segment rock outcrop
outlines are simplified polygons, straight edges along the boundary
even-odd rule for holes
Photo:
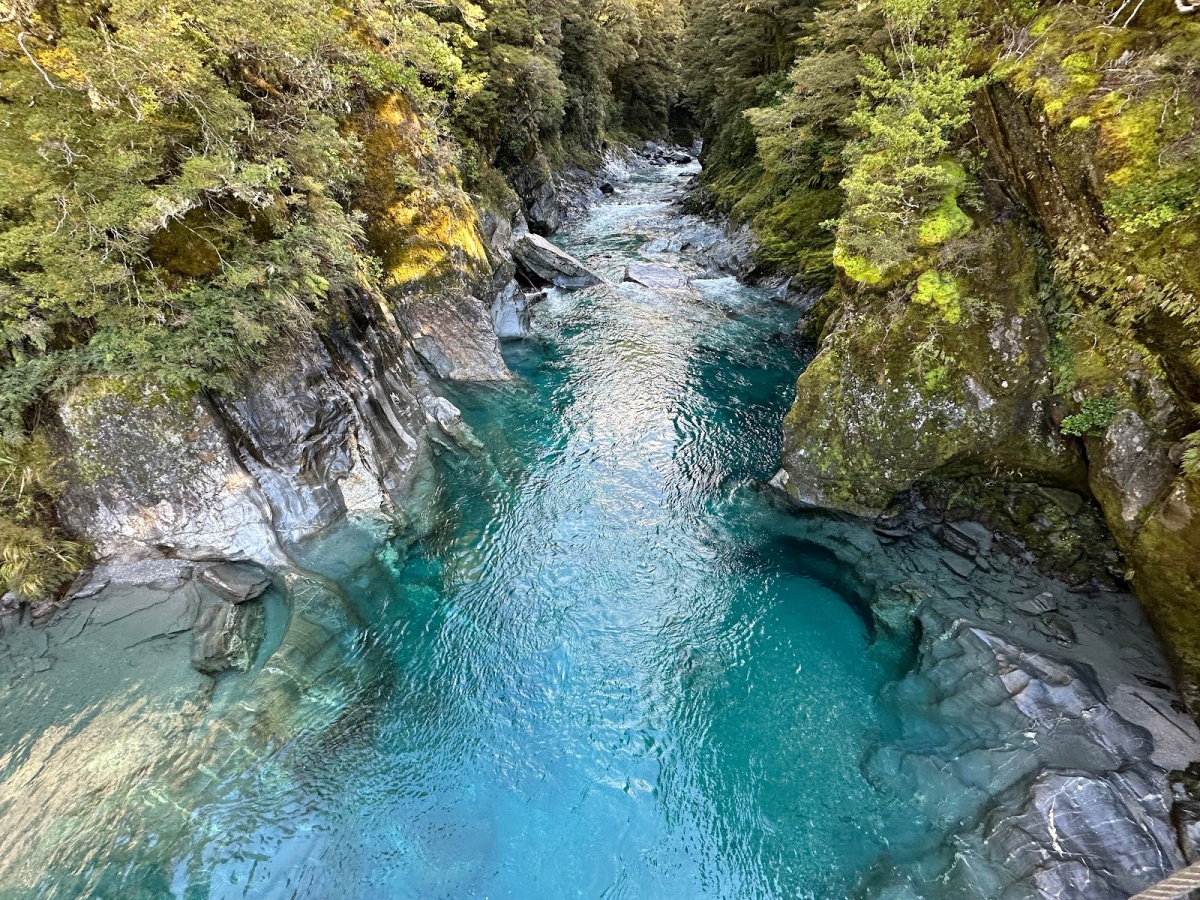
[[[526,233],[515,239],[512,246],[512,253],[520,272],[535,284],[556,286],[562,288],[579,288],[599,284],[602,279],[573,257],[552,244],[542,236],[532,233]]]
[[[211,398],[199,394],[178,398],[152,385],[91,381],[69,395],[61,410],[63,449],[75,473],[66,493],[63,514],[74,531],[92,540],[100,557],[130,559],[164,554],[191,559],[251,560],[273,567],[288,565],[285,548],[315,534],[349,514],[408,522],[407,499],[432,477],[429,429],[439,429],[437,414],[426,409],[434,389],[380,306],[364,294],[348,298],[346,320],[321,340],[314,334],[262,369],[242,376],[234,390]]]
[[[877,281],[843,273],[834,289],[805,314],[808,333],[821,339],[820,353],[798,380],[796,401],[785,422],[784,460],[775,484],[796,500],[864,515],[877,515],[897,493],[923,480],[991,472],[1095,497],[1126,560],[1125,572],[1144,603],[1192,703],[1200,703],[1200,565],[1192,550],[1200,539],[1200,482],[1183,470],[1183,439],[1194,430],[1200,381],[1191,355],[1194,327],[1161,303],[1151,302],[1152,286],[1180,279],[1180,291],[1192,290],[1194,273],[1176,254],[1139,249],[1111,220],[1104,202],[1130,149],[1117,126],[1093,134],[1086,115],[1069,127],[1000,79],[977,97],[971,127],[986,151],[978,184],[983,209],[959,220],[958,234],[912,263],[912,269]],[[1103,297],[1123,290],[1143,313],[1123,324]],[[1181,219],[1170,228],[1193,228]]]
[[[1019,231],[995,227],[979,240],[989,248],[952,296],[931,302],[895,301],[890,295],[862,291],[847,297],[827,326],[820,352],[798,379],[796,400],[786,420],[783,468],[777,483],[798,501],[868,515],[878,514],[896,494],[922,478],[951,466],[974,472],[998,466],[1029,480],[1077,488],[1086,480],[1079,447],[1059,434],[1051,418],[1054,381],[1049,358],[1050,337],[1037,300],[1035,265]]]
[[[880,653],[905,635],[913,639],[915,660],[894,660],[903,677],[886,688],[882,699],[893,723],[864,761],[864,771],[878,789],[910,805],[905,819],[928,822],[929,841],[894,847],[871,873],[857,896],[941,900],[965,896],[1123,899],[1185,864],[1179,842],[1186,837],[1188,798],[1175,799],[1171,773],[1191,763],[1200,734],[1173,694],[1166,665],[1135,597],[1120,591],[1072,591],[1056,579],[1039,573],[1032,560],[982,523],[947,518],[926,507],[915,515],[880,526],[859,520],[800,514],[791,526],[798,540],[821,548],[837,561],[817,577],[837,577],[842,594],[867,597]]]

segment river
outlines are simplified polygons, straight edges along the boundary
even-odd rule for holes
[[[474,451],[444,452],[427,530],[380,544],[349,528],[312,547],[304,563],[339,584],[364,626],[345,663],[366,671],[347,690],[313,691],[322,713],[279,744],[221,738],[221,710],[237,709],[247,675],[223,678],[208,714],[166,691],[170,675],[138,676],[74,711],[63,685],[7,695],[0,730],[14,739],[1,762],[0,818],[10,828],[1,884],[0,897],[643,898],[917,896],[887,893],[893,853],[935,881],[970,850],[943,839],[988,801],[980,784],[1008,785],[1026,720],[957,724],[927,713],[928,694],[895,687],[912,661],[911,639],[875,632],[864,591],[799,518],[761,488],[780,458],[781,423],[806,354],[790,335],[797,314],[773,293],[710,274],[672,240],[699,224],[677,210],[687,166],[634,171],[556,240],[609,280],[596,288],[551,292],[535,307],[536,334],[504,348],[514,382],[457,388],[448,394],[479,443]],[[621,281],[627,263],[653,261],[692,277],[686,289],[657,291]],[[906,739],[906,763],[888,768],[879,747]],[[267,611],[276,640],[287,614],[277,597]],[[927,547],[930,579],[956,579]],[[945,897],[989,896],[949,880]],[[34,707],[53,710],[55,725],[25,715]],[[95,667],[76,682],[84,697]]]

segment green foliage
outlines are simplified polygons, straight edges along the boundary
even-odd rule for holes
[[[481,86],[462,107],[454,122],[468,156],[468,169],[480,173],[495,166],[519,182],[528,168],[600,152],[610,133],[646,138],[666,136],[668,115],[679,94],[678,40],[683,28],[681,0],[495,0],[486,5],[487,26],[464,53],[466,70],[478,76]]]
[[[838,251],[847,258],[861,257],[885,275],[911,261],[919,245],[933,245],[965,231],[968,224],[954,202],[963,185],[962,169],[947,158],[954,132],[968,121],[971,109],[970,98],[982,82],[968,75],[966,61],[971,46],[964,13],[955,0],[888,0],[883,5],[890,49],[882,56],[864,55],[859,102],[848,122],[861,134],[846,147],[847,174],[842,184],[847,204],[838,224]]]
[[[1079,411],[1064,418],[1060,429],[1063,434],[1074,436],[1093,436],[1101,434],[1109,426],[1119,410],[1117,402],[1110,397],[1090,397],[1084,400]]]
[[[918,277],[912,299],[916,303],[931,305],[937,308],[946,324],[957,325],[962,318],[961,293],[957,280],[954,276],[941,273],[934,269],[929,269]]]
[[[86,546],[67,539],[55,525],[54,504],[62,488],[57,464],[44,437],[40,434],[25,438],[16,443],[0,442],[0,587],[29,600],[53,594],[81,568],[88,556]]]
[[[0,39],[0,78],[4,124],[0,139],[0,432],[11,442],[22,434],[22,417],[32,400],[92,372],[148,375],[167,385],[224,386],[230,370],[257,360],[269,344],[318,320],[332,283],[358,277],[362,229],[349,201],[361,176],[356,140],[344,126],[349,114],[371,92],[407,92],[433,114],[472,87],[452,47],[465,28],[395,4],[342,5],[324,0],[286,0],[268,5],[119,0],[111,2],[33,4]],[[477,21],[478,9],[466,3],[442,11],[462,21]]]
[[[1184,439],[1185,448],[1182,458],[1182,469],[1185,475],[1195,478],[1200,476],[1200,431],[1190,433]]]

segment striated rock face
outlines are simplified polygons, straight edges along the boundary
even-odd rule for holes
[[[407,525],[413,518],[412,498],[423,493],[432,476],[432,438],[456,440],[441,422],[453,420],[413,352],[376,302],[364,293],[345,297],[345,314],[323,339],[313,334],[262,369],[243,376],[234,390],[216,397],[174,398],[153,386],[94,382],[71,394],[61,409],[63,448],[75,471],[62,511],[71,528],[94,543],[100,557],[131,559],[164,554],[187,559],[252,560],[274,568],[288,565],[287,548],[327,528],[347,515]],[[496,343],[489,320],[479,326]],[[461,356],[469,358],[473,346],[467,340]]]
[[[203,396],[175,397],[153,385],[91,380],[68,395],[60,408],[63,450],[75,472],[62,500],[61,515],[70,528],[93,543],[98,556],[131,560],[164,554],[196,559],[254,560],[272,566],[286,562],[266,493],[239,461],[217,411]]]

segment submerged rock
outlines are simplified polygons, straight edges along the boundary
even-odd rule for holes
[[[231,669],[246,671],[252,664],[264,634],[265,620],[260,604],[238,604],[219,600],[201,608],[193,626],[192,666],[198,671],[211,676]]]
[[[599,284],[602,279],[573,257],[552,244],[540,235],[528,233],[515,240],[512,249],[513,255],[521,272],[538,284],[550,284],[563,288],[579,288]]]
[[[666,266],[651,264],[631,264],[626,267],[624,275],[624,281],[636,283],[648,288],[658,290],[681,290],[687,288],[690,279],[683,273]]]

